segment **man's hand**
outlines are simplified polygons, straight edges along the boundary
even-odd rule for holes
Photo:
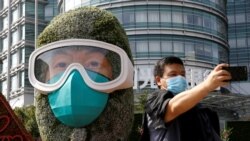
[[[204,87],[207,91],[208,92],[212,91],[218,87],[227,85],[229,83],[225,81],[231,79],[231,75],[228,71],[221,69],[224,67],[228,67],[228,64],[220,64],[216,66],[213,71],[209,74],[207,78],[203,83]]]

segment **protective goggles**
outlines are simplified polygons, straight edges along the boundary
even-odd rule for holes
[[[30,82],[35,88],[44,94],[49,93],[58,89],[62,86],[67,79],[71,72],[77,70],[81,75],[87,85],[91,88],[95,90],[107,93],[110,93],[116,90],[128,88],[133,86],[133,66],[125,51],[118,47],[114,45],[108,43],[95,40],[83,39],[68,39],[51,43],[44,46],[35,50],[31,55],[29,59],[29,73],[28,73]],[[101,81],[97,78],[101,76],[107,78],[105,81]]]

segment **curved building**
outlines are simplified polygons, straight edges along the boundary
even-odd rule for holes
[[[155,88],[152,76],[152,72],[153,64],[159,59],[165,56],[173,55],[181,57],[185,61],[188,81],[191,87],[202,81],[209,72],[208,71],[217,64],[223,62],[228,62],[227,24],[226,11],[225,12],[226,0],[203,0],[199,1],[193,0],[165,1],[167,0],[86,0],[61,0],[57,2],[61,13],[82,6],[96,6],[111,12],[116,16],[125,29],[129,39],[132,52],[135,63],[135,83],[134,88],[139,94],[142,90]]]
[[[230,56],[229,61],[230,59],[230,64],[236,66],[247,66],[248,70],[248,81],[244,82],[234,83],[231,86],[231,91],[237,93],[246,94],[244,95],[249,95],[249,91],[250,91],[249,87],[250,83],[250,25],[250,1],[245,0],[239,1],[229,0],[227,3],[227,7],[228,27],[228,40],[230,48]]]

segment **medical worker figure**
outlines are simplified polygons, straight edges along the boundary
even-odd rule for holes
[[[133,118],[133,96],[132,92],[133,80],[133,65],[131,61],[131,53],[128,44],[128,40],[124,31],[116,18],[109,12],[95,8],[79,8],[57,16],[45,29],[40,35],[38,41],[39,47],[31,54],[29,62],[29,79],[31,83],[37,91],[36,102],[36,116],[42,140],[51,141],[66,141],[70,140],[75,141],[108,141],[127,140],[132,126]]]

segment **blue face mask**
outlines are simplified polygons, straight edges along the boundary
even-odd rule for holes
[[[173,77],[166,80],[167,86],[167,90],[171,91],[174,95],[178,94],[186,90],[187,86],[187,82],[185,78],[182,76],[175,76],[177,77]]]
[[[74,70],[70,74],[61,88],[53,92],[48,95],[49,101],[50,106],[56,118],[60,121],[66,125],[73,127],[82,127],[87,125],[91,123],[96,119],[97,119],[102,112],[106,106],[108,98],[108,94],[102,92],[96,91],[87,86],[85,82],[82,77],[78,71]],[[89,76],[95,80],[95,82],[107,82],[108,80],[107,78],[95,72],[87,71]],[[61,77],[57,75],[49,81],[51,83]]]

